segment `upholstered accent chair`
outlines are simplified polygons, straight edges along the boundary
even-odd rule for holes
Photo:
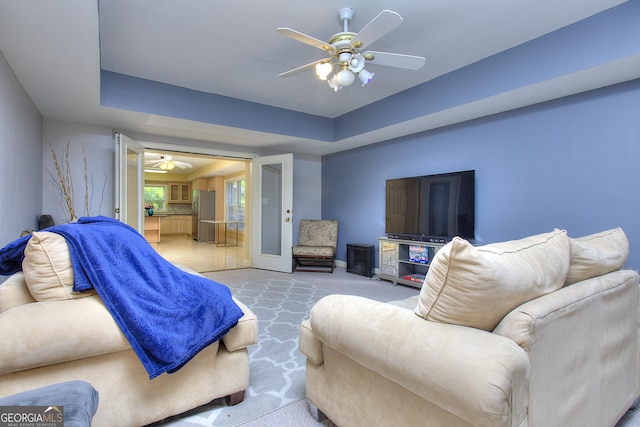
[[[311,271],[332,273],[334,268],[338,234],[338,220],[303,219],[300,223],[298,245],[292,248],[294,267],[294,271]]]
[[[319,300],[310,311],[310,318],[302,322],[299,337],[300,351],[307,357],[305,390],[312,415],[319,420],[328,417],[335,425],[354,427],[387,426],[506,427],[549,427],[614,426],[640,396],[638,321],[640,288],[638,272],[625,268],[630,243],[620,227],[580,238],[571,238],[562,230],[476,247],[457,237],[435,254],[420,293],[405,300],[384,303],[352,295],[329,295]]]

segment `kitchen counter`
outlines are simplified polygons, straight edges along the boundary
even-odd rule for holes
[[[144,236],[146,240],[150,243],[160,243],[160,217],[154,216],[144,216]]]
[[[157,217],[160,222],[159,226],[162,235],[192,235],[192,214],[169,214],[163,213],[158,215]],[[154,219],[156,216],[154,213]]]

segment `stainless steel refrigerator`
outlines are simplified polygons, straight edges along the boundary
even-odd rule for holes
[[[204,241],[208,239],[209,243],[215,241],[215,224],[210,224],[202,223],[201,220],[215,220],[215,192],[211,192],[199,190],[194,190],[192,201],[193,205],[192,216],[192,236],[195,241]]]

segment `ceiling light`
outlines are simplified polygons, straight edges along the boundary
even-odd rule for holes
[[[322,62],[317,64],[316,64],[315,68],[316,74],[320,80],[327,80],[329,75],[332,71],[333,69],[333,65],[329,62]]]
[[[358,74],[358,76],[362,84],[362,86],[366,85],[367,83],[371,81],[375,74],[370,72],[365,69],[362,69]]]
[[[337,83],[341,85],[343,87],[351,85],[355,79],[355,77],[354,73],[347,68],[344,68],[336,74],[336,79]]]
[[[337,76],[338,75],[334,74],[331,79],[327,80],[327,82],[330,88],[331,88],[336,92],[343,87],[337,82]]]
[[[173,161],[163,161],[159,166],[160,169],[167,171],[173,170],[175,167],[175,165]]]
[[[352,55],[348,62],[349,64],[349,68],[353,73],[357,74],[364,69],[365,63],[365,58],[360,53]]]

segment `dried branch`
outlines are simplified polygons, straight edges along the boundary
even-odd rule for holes
[[[68,216],[67,220],[72,222],[78,219],[75,212],[74,201],[74,188],[72,178],[69,156],[69,148],[70,142],[68,142],[63,152],[65,161],[61,164],[50,141],[49,144],[55,166],[57,178],[48,170],[47,171],[51,177],[52,183],[61,196],[60,204],[62,209]],[[91,207],[93,200],[94,183],[93,176],[88,173],[88,166],[85,148],[82,145],[84,184],[84,210],[85,216],[92,216]],[[102,189],[102,196],[97,210],[100,211],[103,203],[105,190],[108,179],[107,173],[105,174]]]
[[[82,146],[83,159],[84,163],[84,172],[85,194],[85,216],[90,216],[89,193],[89,188],[87,168],[87,160],[84,146]]]
[[[75,213],[73,202],[74,191],[73,190],[73,185],[71,177],[69,159],[69,141],[67,144],[64,151],[65,157],[65,163],[61,165],[50,141],[49,144],[57,175],[58,180],[57,184],[54,179],[54,185],[62,197],[61,205],[66,208],[69,222],[77,220]]]

